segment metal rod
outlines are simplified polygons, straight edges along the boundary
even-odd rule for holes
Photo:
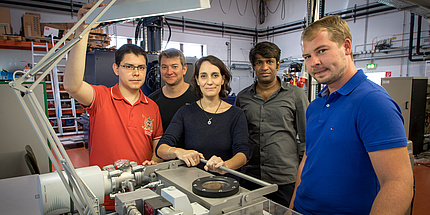
[[[222,166],[218,168],[226,172],[239,177],[247,180],[253,182],[262,186],[268,186],[273,185],[269,183],[253,177],[247,175],[242,173],[228,168],[223,166]],[[200,159],[201,162],[206,164],[207,162],[207,160],[205,159]]]

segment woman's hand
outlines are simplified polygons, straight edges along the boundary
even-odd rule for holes
[[[219,167],[224,166],[226,167],[225,162],[219,157],[214,155],[209,159],[204,167],[205,170],[207,171],[216,172],[223,175],[228,172],[219,169]]]
[[[198,152],[194,150],[186,150],[178,148],[176,148],[175,153],[176,157],[181,160],[185,162],[188,167],[198,165],[200,162],[200,158],[204,159],[204,158],[203,154]]]

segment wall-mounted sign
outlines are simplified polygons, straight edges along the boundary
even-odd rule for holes
[[[376,68],[376,64],[367,64],[366,67],[368,69],[375,69]]]

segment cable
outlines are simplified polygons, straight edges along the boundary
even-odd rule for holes
[[[281,13],[281,20],[284,20],[286,15],[286,11],[285,0],[279,0],[278,5],[277,5],[275,10],[274,11],[270,10],[270,9],[267,2],[265,2],[265,6],[267,9],[271,14],[275,14],[278,10],[280,5],[281,5],[281,1],[282,2]]]
[[[285,0],[281,0],[283,1],[281,12],[281,20],[284,20],[286,16],[286,11]]]
[[[153,92],[160,88],[160,77],[156,74],[159,74],[159,64],[158,60],[155,60],[148,64],[150,66],[150,70],[148,71],[146,80],[145,81],[145,85]]]
[[[255,12],[252,2],[251,3],[251,7],[255,18],[257,18],[257,14]],[[253,0],[251,0],[251,1],[252,1]]]
[[[141,26],[143,23],[144,18],[141,18],[136,26],[135,31],[135,45],[137,45],[137,43],[141,35]]]
[[[238,0],[236,0],[237,10],[240,16],[243,16],[246,12],[247,8],[248,0],[246,0],[245,9],[242,15],[239,9]]]
[[[220,7],[223,13],[225,14],[229,13],[229,12],[231,8],[231,6],[232,0],[230,0],[229,7],[228,11],[226,13],[224,10],[221,3],[221,0],[219,0]]]
[[[265,21],[266,13],[265,15],[266,7],[265,9],[265,4],[264,0],[260,0],[259,5],[259,24],[263,24]]]
[[[169,34],[165,47],[166,50],[168,44],[170,41],[172,34],[171,26],[170,25],[167,20],[163,17],[164,22],[167,24],[169,30]],[[163,29],[164,31],[164,28]]]
[[[278,4],[276,8],[273,12],[271,11],[267,4],[267,2],[264,2],[268,11],[273,14],[276,13],[279,7],[282,0],[279,0]]]

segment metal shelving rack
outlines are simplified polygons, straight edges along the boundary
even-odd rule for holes
[[[63,85],[64,70],[68,55],[66,54],[61,60],[59,64],[56,65],[45,79],[47,86],[47,96],[49,119],[58,136],[83,134],[82,126],[77,122],[78,114],[77,108],[79,104],[64,90]],[[46,43],[41,45],[31,42],[32,66],[36,66],[39,60],[49,52],[49,48],[54,46],[55,40],[51,38],[52,44]],[[38,51],[35,49],[39,49],[44,51]]]

